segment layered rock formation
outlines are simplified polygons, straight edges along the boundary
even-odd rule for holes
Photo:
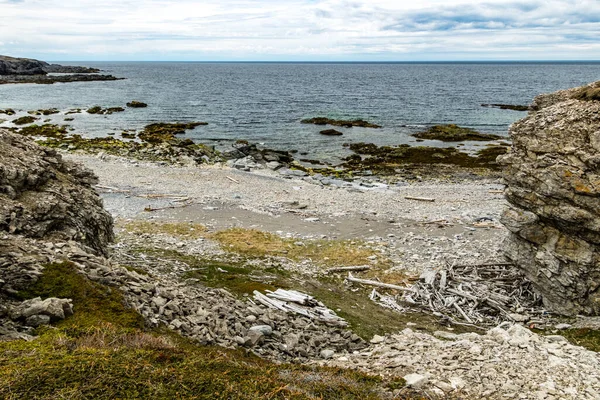
[[[91,186],[98,180],[91,171],[72,163],[64,161],[54,150],[40,147],[24,137],[4,130],[0,130],[0,231],[36,238],[79,241],[92,249],[97,253],[104,254],[108,243],[113,239],[113,230],[112,217],[103,208],[102,200]]]
[[[600,104],[594,97],[600,87],[600,81],[588,86],[539,96],[535,99],[532,112],[524,119],[512,125],[510,129],[513,145],[510,153],[499,158],[499,162],[505,165],[504,178],[507,185],[506,195],[511,207],[503,214],[503,222],[511,232],[506,244],[506,255],[522,269],[543,297],[546,306],[552,311],[567,315],[584,314],[600,314]]]

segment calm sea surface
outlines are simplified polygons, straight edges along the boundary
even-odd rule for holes
[[[245,139],[275,148],[305,151],[316,157],[328,158],[343,154],[341,143],[363,141],[384,144],[413,143],[410,135],[428,125],[452,123],[490,133],[506,135],[508,126],[527,113],[481,107],[482,103],[528,104],[535,95],[585,84],[600,79],[600,63],[431,63],[427,64],[285,63],[132,63],[96,62],[79,64],[97,67],[116,76],[128,79],[120,81],[58,84],[50,85],[0,85],[0,108],[10,107],[23,110],[56,107],[63,110],[93,106],[124,106],[127,101],[136,99],[150,104],[147,109],[128,109],[124,112],[107,116],[83,114],[74,115],[75,121],[69,123],[80,133],[97,136],[116,130],[139,128],[151,122],[206,121],[211,125],[190,131],[187,136],[202,142],[214,143],[215,139]],[[339,128],[345,135],[340,137],[325,137],[318,134],[322,127],[300,124],[301,119],[316,116],[339,118],[360,118],[383,125],[384,129]],[[51,116],[53,122],[62,123],[65,115]],[[437,141],[428,145],[443,145]]]

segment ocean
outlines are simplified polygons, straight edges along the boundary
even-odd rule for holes
[[[346,152],[341,144],[348,142],[370,142],[378,144],[414,144],[414,139],[410,135],[431,125],[451,123],[476,129],[481,132],[507,135],[509,125],[527,114],[522,112],[482,107],[483,103],[528,104],[538,94],[582,85],[600,79],[600,63],[591,62],[471,63],[208,63],[183,62],[62,62],[66,65],[84,65],[100,68],[106,73],[128,79],[117,81],[73,83],[46,85],[21,84],[17,85],[0,85],[0,109],[9,107],[25,111],[36,109],[56,107],[62,111],[98,105],[105,107],[125,106],[126,101],[137,100],[148,103],[148,109],[132,109],[110,115],[74,114],[75,121],[67,122],[79,133],[89,136],[104,136],[109,132],[140,128],[151,122],[206,121],[209,125],[188,132],[186,136],[201,142],[228,147],[233,140],[243,139],[277,149],[298,150],[318,159],[333,160]],[[326,137],[318,133],[324,127],[301,124],[300,120],[318,116],[343,119],[363,119],[382,125],[383,129],[339,128],[345,135],[337,137]],[[48,116],[55,123],[64,123],[65,115]],[[444,146],[450,145],[429,140],[425,145]]]

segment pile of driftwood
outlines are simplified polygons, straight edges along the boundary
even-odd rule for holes
[[[302,315],[312,319],[320,321],[333,326],[346,327],[347,323],[344,319],[338,316],[331,310],[326,307],[320,302],[311,296],[297,291],[278,289],[274,292],[266,290],[266,295],[254,290],[254,300],[270,308],[280,310],[289,313],[294,313]]]
[[[420,277],[419,281],[412,286],[413,291],[406,291],[402,296],[402,301],[424,307],[438,315],[446,317],[452,321],[463,321],[470,324],[492,324],[496,325],[504,321],[516,321],[523,322],[542,313],[540,297],[534,293],[531,283],[525,279],[521,272],[511,264],[505,263],[489,263],[474,265],[448,265],[438,269],[425,271]]]

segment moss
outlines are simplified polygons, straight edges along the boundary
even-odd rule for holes
[[[3,383],[0,387],[0,397],[8,399],[54,399],[59,398],[82,399],[144,398],[167,399],[178,398],[201,399],[305,399],[324,398],[347,399],[380,399],[382,388],[391,385],[395,388],[398,382],[394,380],[387,382],[380,378],[349,370],[277,364],[262,360],[243,351],[201,346],[174,334],[162,331],[148,332],[141,327],[141,318],[132,310],[126,308],[118,290],[90,282],[80,275],[71,263],[48,265],[39,280],[29,291],[20,293],[22,297],[39,296],[71,297],[74,302],[75,314],[54,327],[39,329],[39,339],[30,342],[18,341],[0,343],[0,374]]]
[[[381,128],[381,126],[376,124],[371,123],[361,119],[353,120],[339,120],[331,119],[323,117],[314,117],[316,118],[306,119],[302,120],[301,123],[306,124],[325,125],[329,125],[345,127],[349,128],[353,127],[374,128]]]
[[[580,346],[592,351],[600,352],[600,330],[589,329],[585,328],[586,329],[570,329],[558,332],[573,344]]]
[[[600,101],[600,88],[597,87],[595,88],[586,87],[581,89],[574,94],[573,93],[572,98],[579,100],[586,101]]]
[[[30,124],[38,120],[38,118],[31,116],[23,116],[12,121],[15,125],[19,125]]]
[[[18,298],[25,299],[39,297],[46,298],[50,297],[69,298],[73,300],[74,310],[74,315],[61,322],[59,326],[65,329],[79,330],[93,327],[100,322],[105,322],[129,328],[140,328],[144,325],[142,317],[134,311],[126,307],[124,298],[118,290],[97,284],[88,280],[82,275],[78,273],[77,269],[73,264],[67,262],[46,265],[39,279],[27,289],[18,293]]]
[[[471,129],[458,126],[454,124],[449,124],[447,125],[436,125],[431,127],[426,131],[413,134],[412,136],[422,139],[438,140],[445,141],[485,141],[502,139],[501,136],[490,134],[483,134]]]

